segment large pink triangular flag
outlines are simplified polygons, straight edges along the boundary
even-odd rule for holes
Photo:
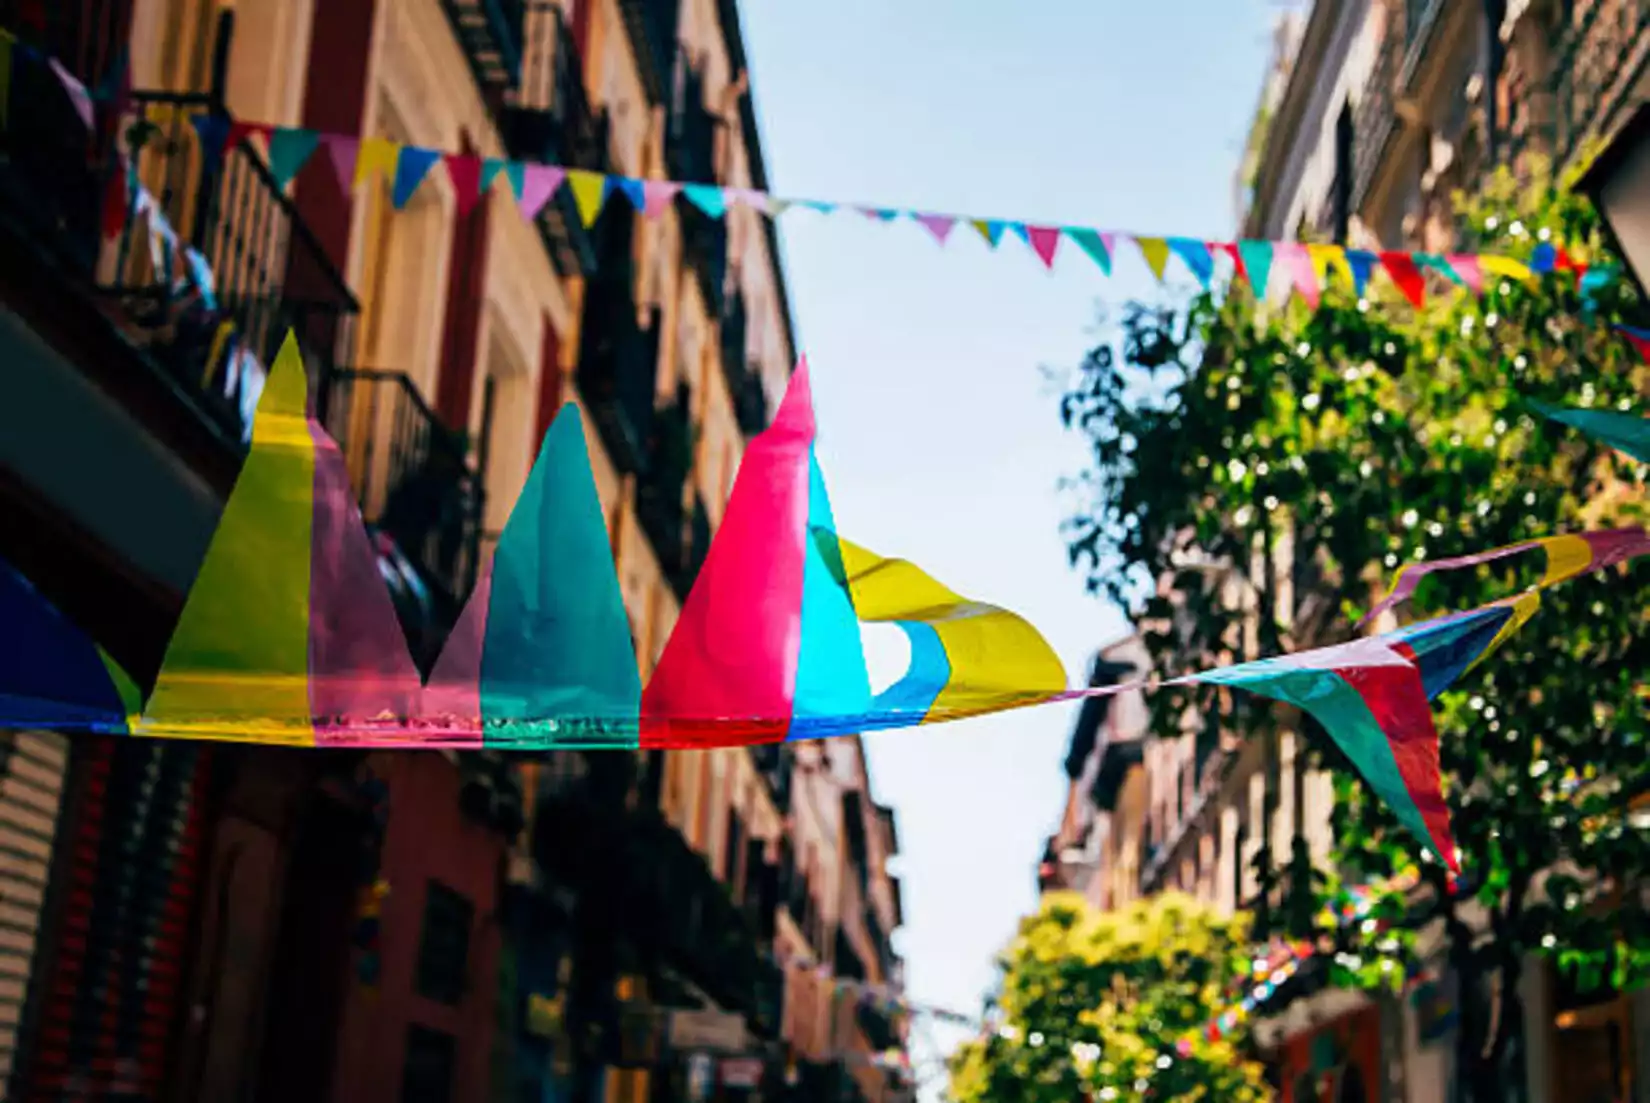
[[[680,182],[648,180],[643,182],[644,214],[649,220],[655,220],[670,208],[675,198],[680,192],[683,186]]]
[[[322,138],[327,154],[336,174],[341,191],[347,196],[353,188],[360,145],[359,139],[342,135],[327,135]]]
[[[941,214],[917,213],[914,218],[929,231],[939,244],[944,245],[947,240],[957,221],[956,217]]]
[[[1033,226],[1027,225],[1025,229],[1027,239],[1036,254],[1042,261],[1046,268],[1052,269],[1054,259],[1058,248],[1061,232],[1058,227]]]
[[[524,219],[532,221],[555,194],[565,177],[565,171],[558,167],[534,164],[526,164],[524,168],[521,194],[519,198],[519,208]]]

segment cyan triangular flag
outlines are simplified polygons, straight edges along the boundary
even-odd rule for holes
[[[1255,293],[1263,298],[1266,293],[1273,260],[1273,242],[1245,240],[1237,243],[1238,251]]]
[[[1167,238],[1168,245],[1198,280],[1201,286],[1208,289],[1213,273],[1213,259],[1206,243],[1202,241],[1180,237]]]
[[[280,127],[272,130],[269,140],[269,167],[278,187],[284,189],[303,167],[318,146],[320,137],[318,132],[309,129]]]
[[[858,619],[852,604],[830,502],[817,456],[810,448],[808,516],[809,539],[805,543],[802,603],[801,640],[793,699],[793,717],[800,722],[810,717],[858,717],[871,711],[872,698]]]
[[[402,209],[415,193],[433,166],[440,158],[440,152],[406,145],[399,151],[392,191],[392,203],[397,210]]]
[[[501,535],[492,564],[491,592],[481,660],[481,704],[489,743],[496,742],[493,724],[506,721],[560,745],[636,746],[641,687],[631,633],[577,408],[569,404],[558,414]]]
[[[722,217],[726,211],[726,197],[721,187],[707,184],[686,184],[682,190],[682,194],[708,216],[715,218]]]

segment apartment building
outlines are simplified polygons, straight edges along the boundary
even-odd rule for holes
[[[796,355],[773,225],[742,205],[715,221],[684,202],[650,220],[615,196],[588,226],[567,188],[527,222],[502,179],[482,190],[465,158],[509,158],[641,177],[767,187],[737,8],[730,0],[2,0],[15,98],[0,140],[0,377],[0,553],[148,686],[240,461],[265,366],[289,328],[299,338],[316,410],[341,445],[409,641],[426,669],[479,575],[557,409],[579,402],[643,675],[657,659],[716,528],[746,440],[765,425]],[[14,1099],[365,1099],[672,1098],[693,1056],[776,1054],[785,1001],[782,872],[791,834],[791,749],[507,760],[495,755],[323,754],[12,734],[0,809],[22,912],[6,912],[0,1043]],[[898,924],[898,896],[876,857],[862,857],[850,944],[865,975],[898,984],[887,936]],[[892,818],[867,799],[821,862],[893,851]],[[452,154],[408,190],[378,156],[400,144]],[[290,175],[268,126],[313,128],[324,146]],[[670,1028],[680,1013],[738,1027],[711,1040]],[[845,1068],[833,1037],[808,1046],[820,1063]]]

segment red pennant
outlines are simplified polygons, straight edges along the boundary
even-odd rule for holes
[[[1410,254],[1399,252],[1383,252],[1379,254],[1382,263],[1391,278],[1402,294],[1416,307],[1422,306],[1425,298],[1425,281]]]
[[[1205,242],[1211,253],[1223,253],[1229,257],[1234,266],[1234,274],[1237,279],[1246,281],[1248,277],[1246,267],[1243,262],[1240,251],[1235,242]]]
[[[1033,250],[1046,267],[1052,269],[1061,234],[1060,230],[1056,227],[1026,226],[1026,237]]]
[[[243,139],[256,135],[262,136],[267,144],[272,127],[266,124],[245,122],[240,120],[233,120],[230,125],[224,148],[225,153],[232,151],[239,146]]]
[[[465,216],[474,208],[480,197],[480,179],[482,167],[481,158],[474,156],[449,154],[444,158],[449,175],[454,187],[458,213]]]

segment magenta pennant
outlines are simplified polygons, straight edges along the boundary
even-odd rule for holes
[[[480,184],[482,167],[480,157],[463,155],[446,155],[445,160],[449,176],[454,188],[458,212],[461,216],[467,214],[475,207],[481,196]]]
[[[326,135],[322,140],[326,148],[328,158],[334,169],[341,190],[347,197],[353,189],[360,143],[356,138],[340,135]]]
[[[1060,229],[1056,227],[1036,226],[1024,226],[1024,232],[1026,239],[1038,257],[1048,269],[1052,269],[1061,234]]]
[[[526,164],[524,168],[522,185],[519,200],[519,208],[524,219],[532,221],[555,194],[565,177],[565,171],[557,167],[533,164]]]
[[[917,213],[914,217],[936,240],[941,246],[945,244],[957,221],[955,217],[946,215],[923,213]]]
[[[648,180],[643,182],[644,214],[649,220],[655,220],[668,210],[683,187],[678,182]]]

